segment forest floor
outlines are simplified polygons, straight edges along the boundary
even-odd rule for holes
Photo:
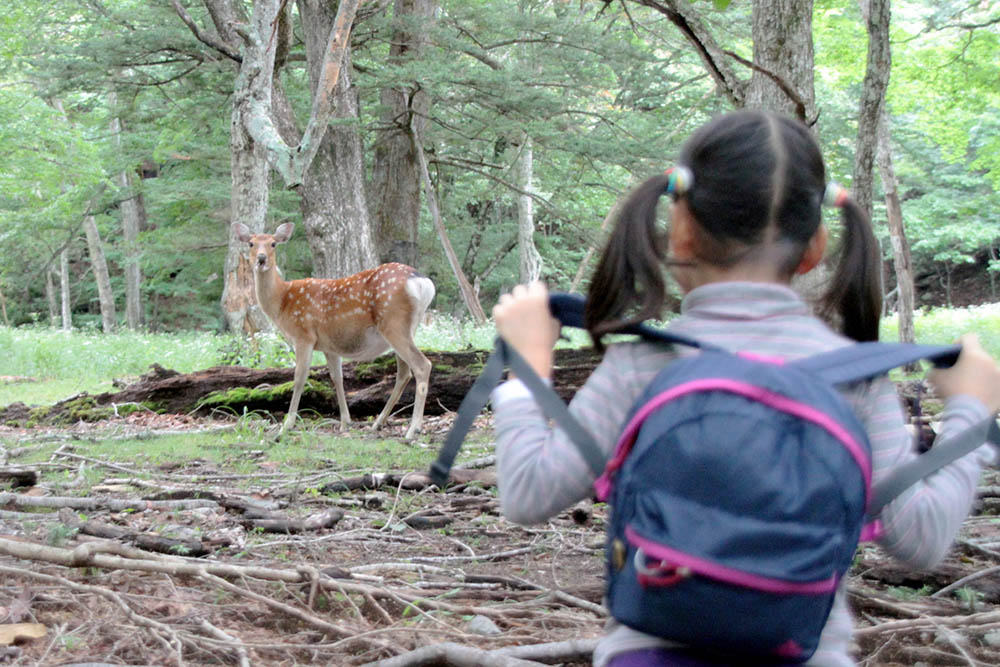
[[[374,461],[370,475],[350,480],[325,470],[281,470],[255,442],[234,445],[239,458],[254,460],[256,473],[202,460],[181,459],[144,468],[91,455],[92,444],[132,434],[235,428],[232,422],[182,416],[140,414],[62,429],[0,427],[0,526],[0,665],[138,664],[145,665],[540,665],[586,665],[603,623],[603,542],[607,507],[586,501],[539,527],[518,527],[500,517],[490,457],[484,456],[462,472],[466,480],[441,492],[429,485],[423,470],[381,470]],[[856,656],[863,665],[998,665],[1000,654],[1000,480],[992,470],[984,478],[976,508],[943,565],[924,575],[898,567],[874,546],[861,546],[848,585],[858,627]],[[425,445],[429,461],[450,427],[450,416],[431,418]],[[489,417],[483,416],[475,433],[489,453]],[[399,419],[392,426],[401,435],[407,421]]]

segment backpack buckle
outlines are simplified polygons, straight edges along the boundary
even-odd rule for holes
[[[637,574],[638,583],[643,586],[670,586],[675,585],[694,574],[689,567],[676,565],[665,560],[661,560],[648,563],[646,554],[641,548],[637,548],[633,560],[633,564]]]

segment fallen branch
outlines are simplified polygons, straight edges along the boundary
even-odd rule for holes
[[[52,496],[40,497],[11,493],[0,493],[0,505],[10,504],[16,507],[66,508],[85,511],[104,510],[117,512],[126,511],[142,511],[151,509],[166,510],[184,510],[208,507],[218,507],[217,503],[211,500],[194,499],[190,500],[166,501],[136,500],[123,500],[108,498],[80,497],[58,497]]]
[[[542,663],[522,659],[455,643],[443,643],[424,647],[401,655],[363,665],[363,667],[422,667],[434,665],[444,667],[537,667]]]
[[[596,637],[592,639],[576,639],[559,642],[515,646],[496,649],[493,653],[549,664],[554,664],[568,662],[589,662],[599,641]]]
[[[932,617],[928,616],[912,619],[884,622],[869,627],[855,629],[855,638],[864,638],[894,632],[909,632],[933,629],[940,627],[952,628],[957,627],[968,629],[969,627],[1000,623],[1000,612],[996,611],[960,616],[940,616]]]
[[[280,517],[272,514],[247,511],[243,521],[244,525],[250,528],[272,533],[291,534],[305,532],[310,532],[333,527],[344,517],[344,511],[338,508],[334,508],[329,510],[311,515],[303,519],[293,519],[285,517]]]
[[[119,607],[131,621],[138,625],[149,629],[154,637],[170,651],[179,667],[183,665],[181,641],[174,629],[163,623],[139,614],[133,610],[123,598],[116,593],[104,587],[81,584],[60,576],[40,573],[25,569],[0,566],[0,572],[11,578],[25,577],[64,587],[79,592],[89,593],[103,597],[109,600]]]
[[[238,659],[239,667],[251,667],[246,649],[242,642],[231,636],[204,619],[200,619],[199,626],[203,632],[215,638],[228,643],[232,645]]]
[[[171,538],[147,533],[140,533],[128,530],[112,525],[95,521],[88,521],[79,525],[79,532],[86,535],[130,543],[141,550],[159,553],[199,557],[208,554],[209,550],[198,540],[187,540]]]

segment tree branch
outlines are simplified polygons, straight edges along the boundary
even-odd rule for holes
[[[238,63],[242,63],[242,56],[236,52],[228,45],[220,39],[202,30],[178,0],[170,0],[172,6],[180,18],[200,42],[214,49],[226,57]]]

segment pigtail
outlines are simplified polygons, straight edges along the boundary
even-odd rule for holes
[[[842,188],[832,203],[840,208],[844,229],[839,259],[828,289],[821,299],[821,310],[828,319],[839,321],[841,330],[844,335],[857,341],[877,341],[882,307],[881,268],[880,250],[867,215]]]
[[[671,182],[670,173],[652,177],[640,184],[621,205],[613,230],[605,246],[597,267],[591,279],[584,316],[585,324],[598,351],[603,351],[602,337],[629,324],[660,316],[666,296],[666,285],[663,271],[667,248],[667,234],[657,227],[657,204]]]

